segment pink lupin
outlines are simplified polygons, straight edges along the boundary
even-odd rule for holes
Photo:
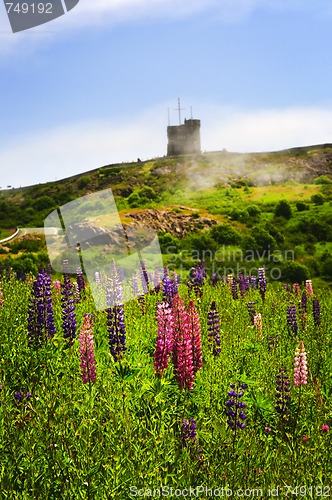
[[[307,364],[306,353],[303,341],[300,341],[298,346],[295,351],[294,364],[294,382],[295,386],[306,385],[307,383]]]
[[[92,331],[93,323],[93,314],[85,314],[84,316],[83,323],[80,329],[79,340],[80,366],[82,374],[82,379],[83,383],[92,383],[96,382],[96,363],[94,353],[94,343]]]

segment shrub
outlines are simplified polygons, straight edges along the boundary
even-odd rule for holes
[[[296,203],[296,207],[299,212],[309,210],[309,205],[301,201],[299,201]]]
[[[260,208],[256,205],[250,205],[247,207],[247,211],[250,217],[255,218],[259,218],[261,214],[261,212]]]
[[[155,200],[157,198],[157,194],[154,190],[154,189],[148,186],[145,186],[141,188],[138,193],[141,199],[151,200]]]
[[[44,195],[46,196],[41,196],[41,197],[35,200],[34,200],[32,204],[35,210],[40,211],[53,208],[57,205],[52,197]]]
[[[320,193],[317,193],[311,196],[311,200],[315,205],[319,206],[324,204],[325,200],[324,196]]]
[[[259,249],[263,251],[264,250],[271,250],[276,247],[276,242],[274,238],[264,229],[257,226],[253,228],[251,232],[251,236],[253,237],[256,242]]]
[[[129,206],[133,208],[137,208],[137,207],[141,206],[142,202],[142,201],[138,193],[132,193],[128,198],[128,202]]]
[[[328,177],[324,175],[321,175],[314,179],[313,183],[323,185],[332,184],[332,180]]]
[[[276,217],[283,217],[288,220],[289,219],[292,217],[292,211],[290,203],[286,200],[281,200],[277,205],[274,212]]]
[[[178,239],[173,236],[169,233],[161,232],[158,236],[161,252],[164,254],[178,253],[180,245]]]
[[[282,265],[281,272],[281,278],[285,281],[295,283],[295,282],[300,283],[305,282],[309,277],[309,271],[306,266],[293,261],[287,261]]]
[[[210,232],[211,236],[217,243],[225,245],[238,245],[241,240],[241,236],[239,232],[231,227],[231,226],[227,224],[223,225],[218,224],[212,228]]]
[[[87,176],[84,176],[79,179],[77,184],[78,188],[79,189],[83,189],[88,186],[91,181],[91,178]]]

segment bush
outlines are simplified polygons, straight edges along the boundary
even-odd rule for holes
[[[141,199],[152,200],[158,199],[157,198],[157,194],[154,190],[154,189],[148,186],[145,186],[141,188],[138,193]]]
[[[292,217],[292,211],[290,203],[286,200],[281,200],[277,205],[274,212],[276,217],[283,217],[288,220],[289,219]]]
[[[276,246],[276,242],[274,238],[264,229],[256,226],[252,229],[251,234],[251,235],[257,243],[258,249],[262,251],[267,250],[273,250]]]
[[[161,232],[158,237],[161,250],[162,254],[167,254],[178,253],[180,245],[179,240],[173,236],[169,233]]]
[[[210,234],[213,239],[218,243],[224,245],[238,245],[241,240],[241,236],[239,232],[231,227],[231,226],[227,224],[223,225],[218,224],[211,229]]]
[[[275,239],[277,243],[281,244],[284,243],[285,239],[284,235],[281,232],[276,225],[270,222],[269,222],[265,224],[265,228],[271,236]]]
[[[87,176],[84,176],[79,179],[77,184],[78,188],[79,189],[83,189],[88,186],[91,181],[91,178]]]
[[[301,201],[299,201],[296,203],[296,207],[299,212],[309,210],[309,205]]]
[[[206,259],[206,255],[213,257],[218,247],[216,243],[206,231],[197,234],[189,235],[186,239],[186,243],[189,244],[190,249],[196,251],[198,254],[198,260]]]
[[[283,265],[281,269],[281,277],[283,281],[294,283],[296,282],[299,283],[305,282],[310,277],[308,268],[303,265],[293,261],[286,261]]]
[[[41,197],[35,200],[34,200],[32,204],[35,210],[40,211],[54,208],[56,205],[54,199],[49,196],[44,195],[46,196],[41,196]]]
[[[317,193],[311,196],[311,200],[315,205],[319,206],[324,204],[325,200],[324,196],[320,193]]]
[[[237,221],[243,221],[247,220],[248,216],[248,214],[247,210],[245,210],[235,209],[237,208],[233,209],[231,213],[229,214],[231,219]]]
[[[250,217],[258,219],[260,217],[261,213],[261,211],[259,207],[255,205],[249,205],[251,206],[247,207],[247,211]]]
[[[328,177],[324,175],[322,175],[314,179],[313,183],[323,185],[332,184],[332,180]]]
[[[142,201],[138,193],[132,193],[128,198],[128,203],[131,208],[136,208],[142,205]]]

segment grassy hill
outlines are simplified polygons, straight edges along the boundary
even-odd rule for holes
[[[332,190],[332,145],[326,144],[276,152],[241,154],[224,151],[174,157],[165,157],[137,163],[109,165],[59,181],[0,192],[0,225],[1,237],[5,237],[14,227],[43,227],[44,218],[55,208],[84,195],[111,187],[124,224],[146,224],[159,229],[160,244],[167,263],[178,270],[186,269],[203,257],[212,273],[245,268],[248,272],[257,265],[280,269],[280,279],[294,281],[317,277],[332,280],[332,214],[331,210]],[[24,269],[34,269],[48,260],[42,236],[30,236],[0,247],[0,261],[20,266],[25,258]]]

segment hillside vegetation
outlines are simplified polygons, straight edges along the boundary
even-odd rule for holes
[[[309,278],[322,278],[328,281],[332,280],[332,214],[331,210],[332,190],[332,145],[322,145],[269,153],[238,154],[225,151],[192,156],[165,157],[137,163],[109,165],[60,181],[0,192],[0,235],[5,238],[14,227],[43,227],[44,219],[51,211],[64,204],[87,194],[109,188],[113,191],[119,212],[125,224],[146,224],[159,230],[160,245],[169,267],[181,271],[189,268],[203,258],[207,268],[221,277],[229,273],[248,272],[262,265],[270,269],[270,278],[288,281],[302,281]],[[30,235],[0,246],[0,263],[36,273],[39,265],[46,265],[48,256],[42,236]]]

